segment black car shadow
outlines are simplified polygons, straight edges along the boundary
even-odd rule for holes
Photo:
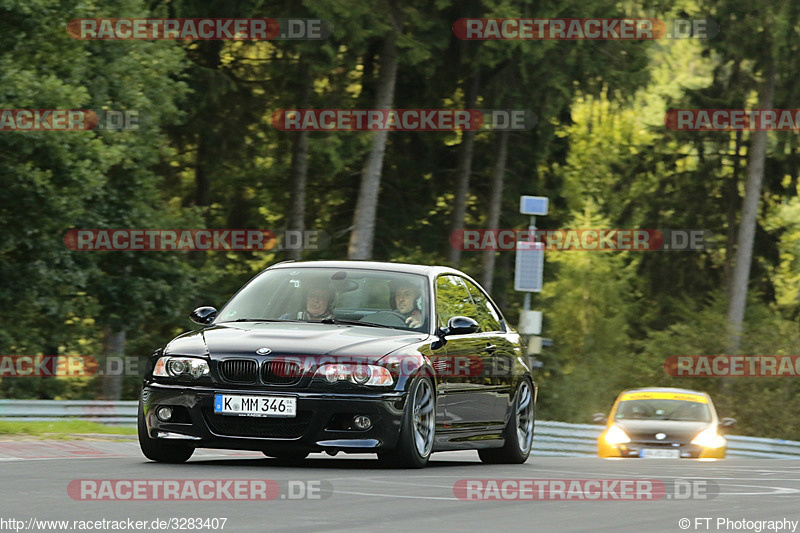
[[[377,458],[373,459],[355,459],[331,457],[316,457],[300,460],[285,460],[265,457],[263,458],[197,459],[188,461],[183,466],[202,466],[233,467],[237,468],[246,467],[296,469],[363,470],[383,471],[416,470],[401,468],[380,462]],[[480,461],[460,461],[432,459],[424,469],[430,469],[469,466],[467,465],[483,466]],[[155,466],[162,467],[161,463],[146,462]],[[168,466],[175,467],[182,466],[173,464]]]

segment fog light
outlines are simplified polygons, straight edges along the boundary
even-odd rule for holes
[[[372,423],[369,417],[362,415],[358,415],[354,417],[354,423],[355,427],[361,430],[365,430],[371,427]]]
[[[169,407],[159,407],[156,412],[156,415],[158,419],[164,422],[169,421],[172,417],[172,409]]]

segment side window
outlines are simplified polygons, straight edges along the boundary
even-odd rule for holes
[[[498,332],[503,331],[501,324],[501,317],[490,301],[478,287],[467,279],[462,280],[468,289],[473,301],[475,305],[477,315],[475,318],[480,326],[482,332]]]
[[[464,285],[461,278],[457,276],[447,275],[442,275],[437,278],[436,289],[436,309],[439,327],[445,327],[450,319],[455,316],[466,316],[475,319],[476,315],[475,309],[468,291]]]

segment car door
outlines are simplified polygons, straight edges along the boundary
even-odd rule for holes
[[[492,335],[480,331],[472,334],[448,335],[444,348],[445,358],[439,357],[433,364],[443,366],[436,371],[441,373],[446,393],[446,417],[448,426],[457,429],[481,428],[501,423],[497,407],[497,397],[484,366],[493,344]],[[478,315],[475,305],[461,276],[446,274],[437,277],[436,288],[436,310],[438,326],[443,329],[453,316],[466,316],[477,321]]]
[[[485,392],[493,398],[493,405],[500,419],[504,419],[506,412],[510,405],[513,393],[513,376],[514,360],[518,354],[515,350],[516,345],[510,338],[503,320],[502,315],[482,288],[467,278],[462,279],[469,292],[475,307],[476,319],[481,329],[481,338],[487,342],[481,353],[485,376],[484,385],[489,389]]]

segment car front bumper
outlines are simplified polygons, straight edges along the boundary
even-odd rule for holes
[[[400,429],[406,392],[366,392],[362,394],[350,392],[325,393],[304,391],[270,390],[247,391],[219,388],[149,383],[143,388],[140,398],[140,407],[143,411],[147,434],[153,439],[173,439],[200,448],[240,449],[273,452],[375,452],[393,448],[396,444]],[[297,398],[297,416],[293,418],[261,417],[214,414],[214,394],[289,396]],[[356,429],[349,423],[355,415],[367,415],[373,423],[367,430]],[[156,409],[163,406],[172,407],[174,416],[168,423],[156,417]]]
[[[604,458],[637,458],[642,457],[642,450],[677,450],[679,458],[691,458],[698,459],[711,458],[720,459],[725,458],[725,446],[713,449],[689,443],[681,443],[677,446],[667,443],[642,443],[634,442],[616,445],[610,445],[601,438],[598,442],[598,456]]]

